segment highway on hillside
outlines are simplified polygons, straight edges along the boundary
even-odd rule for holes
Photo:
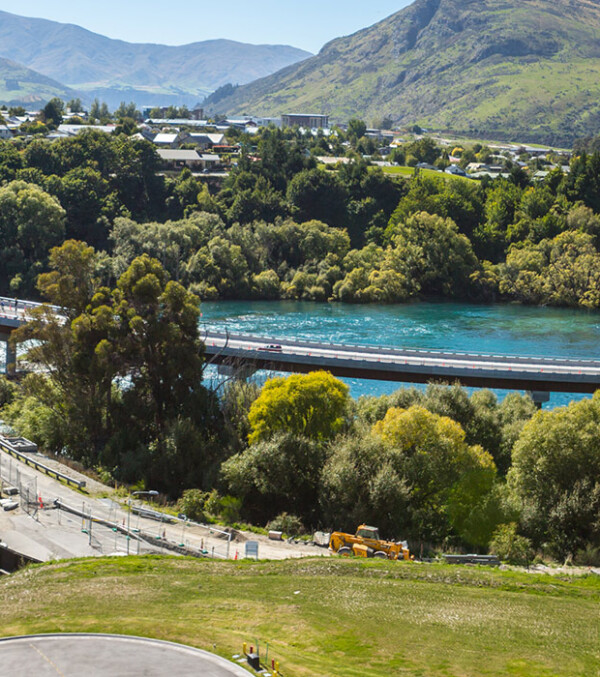
[[[229,365],[234,368],[238,364],[247,364],[257,368],[294,372],[306,372],[321,368],[340,376],[404,382],[457,381],[470,386],[528,390],[546,392],[553,391],[591,393],[600,387],[600,360],[497,355],[427,350],[392,348],[381,346],[356,346],[254,336],[209,331],[204,334],[207,359],[212,363]]]

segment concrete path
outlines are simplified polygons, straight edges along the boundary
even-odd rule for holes
[[[180,677],[248,677],[249,672],[238,665],[213,654],[184,645],[137,637],[114,635],[73,634],[58,634],[54,635],[39,635],[0,639],[0,675],[33,675],[39,677],[154,677],[176,675]]]

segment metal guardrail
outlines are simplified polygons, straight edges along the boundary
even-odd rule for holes
[[[54,478],[65,482],[69,485],[74,486],[80,490],[86,488],[86,482],[82,481],[76,480],[45,465],[19,451],[3,437],[0,437],[0,448],[13,457],[29,466]]]
[[[493,555],[465,554],[467,555],[453,554],[444,554],[443,556],[447,564],[480,564],[492,566],[498,566],[502,563],[497,556]]]

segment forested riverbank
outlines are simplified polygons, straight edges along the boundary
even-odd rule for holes
[[[23,297],[36,295],[36,275],[47,270],[49,249],[69,238],[85,241],[101,252],[98,273],[111,285],[135,258],[145,252],[159,259],[170,275],[204,299],[296,299],[358,303],[391,303],[433,297],[478,301],[508,300],[522,303],[593,308],[600,307],[600,217],[600,155],[582,152],[573,159],[568,173],[555,168],[542,180],[533,181],[530,174],[507,160],[504,178],[475,180],[416,173],[412,178],[394,177],[371,165],[356,151],[362,142],[348,133],[349,161],[325,170],[317,166],[316,152],[332,152],[333,140],[303,136],[296,130],[264,129],[251,142],[220,184],[208,184],[185,169],[178,177],[161,175],[156,150],[144,140],[90,131],[52,143],[43,139],[7,141],[0,144],[0,236],[4,245],[0,259],[0,292]],[[410,143],[401,152],[418,161],[443,160],[443,151],[427,138]],[[481,145],[478,153],[467,151],[475,158],[490,155]]]

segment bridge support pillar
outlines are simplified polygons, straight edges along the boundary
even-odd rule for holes
[[[537,408],[541,409],[543,404],[547,403],[550,399],[550,393],[545,391],[528,391],[528,393],[534,402]]]
[[[16,351],[10,343],[10,334],[0,334],[0,342],[3,342],[5,344],[6,352],[6,357],[5,368],[4,373],[8,375],[13,375],[16,371],[16,366],[17,358]]]

